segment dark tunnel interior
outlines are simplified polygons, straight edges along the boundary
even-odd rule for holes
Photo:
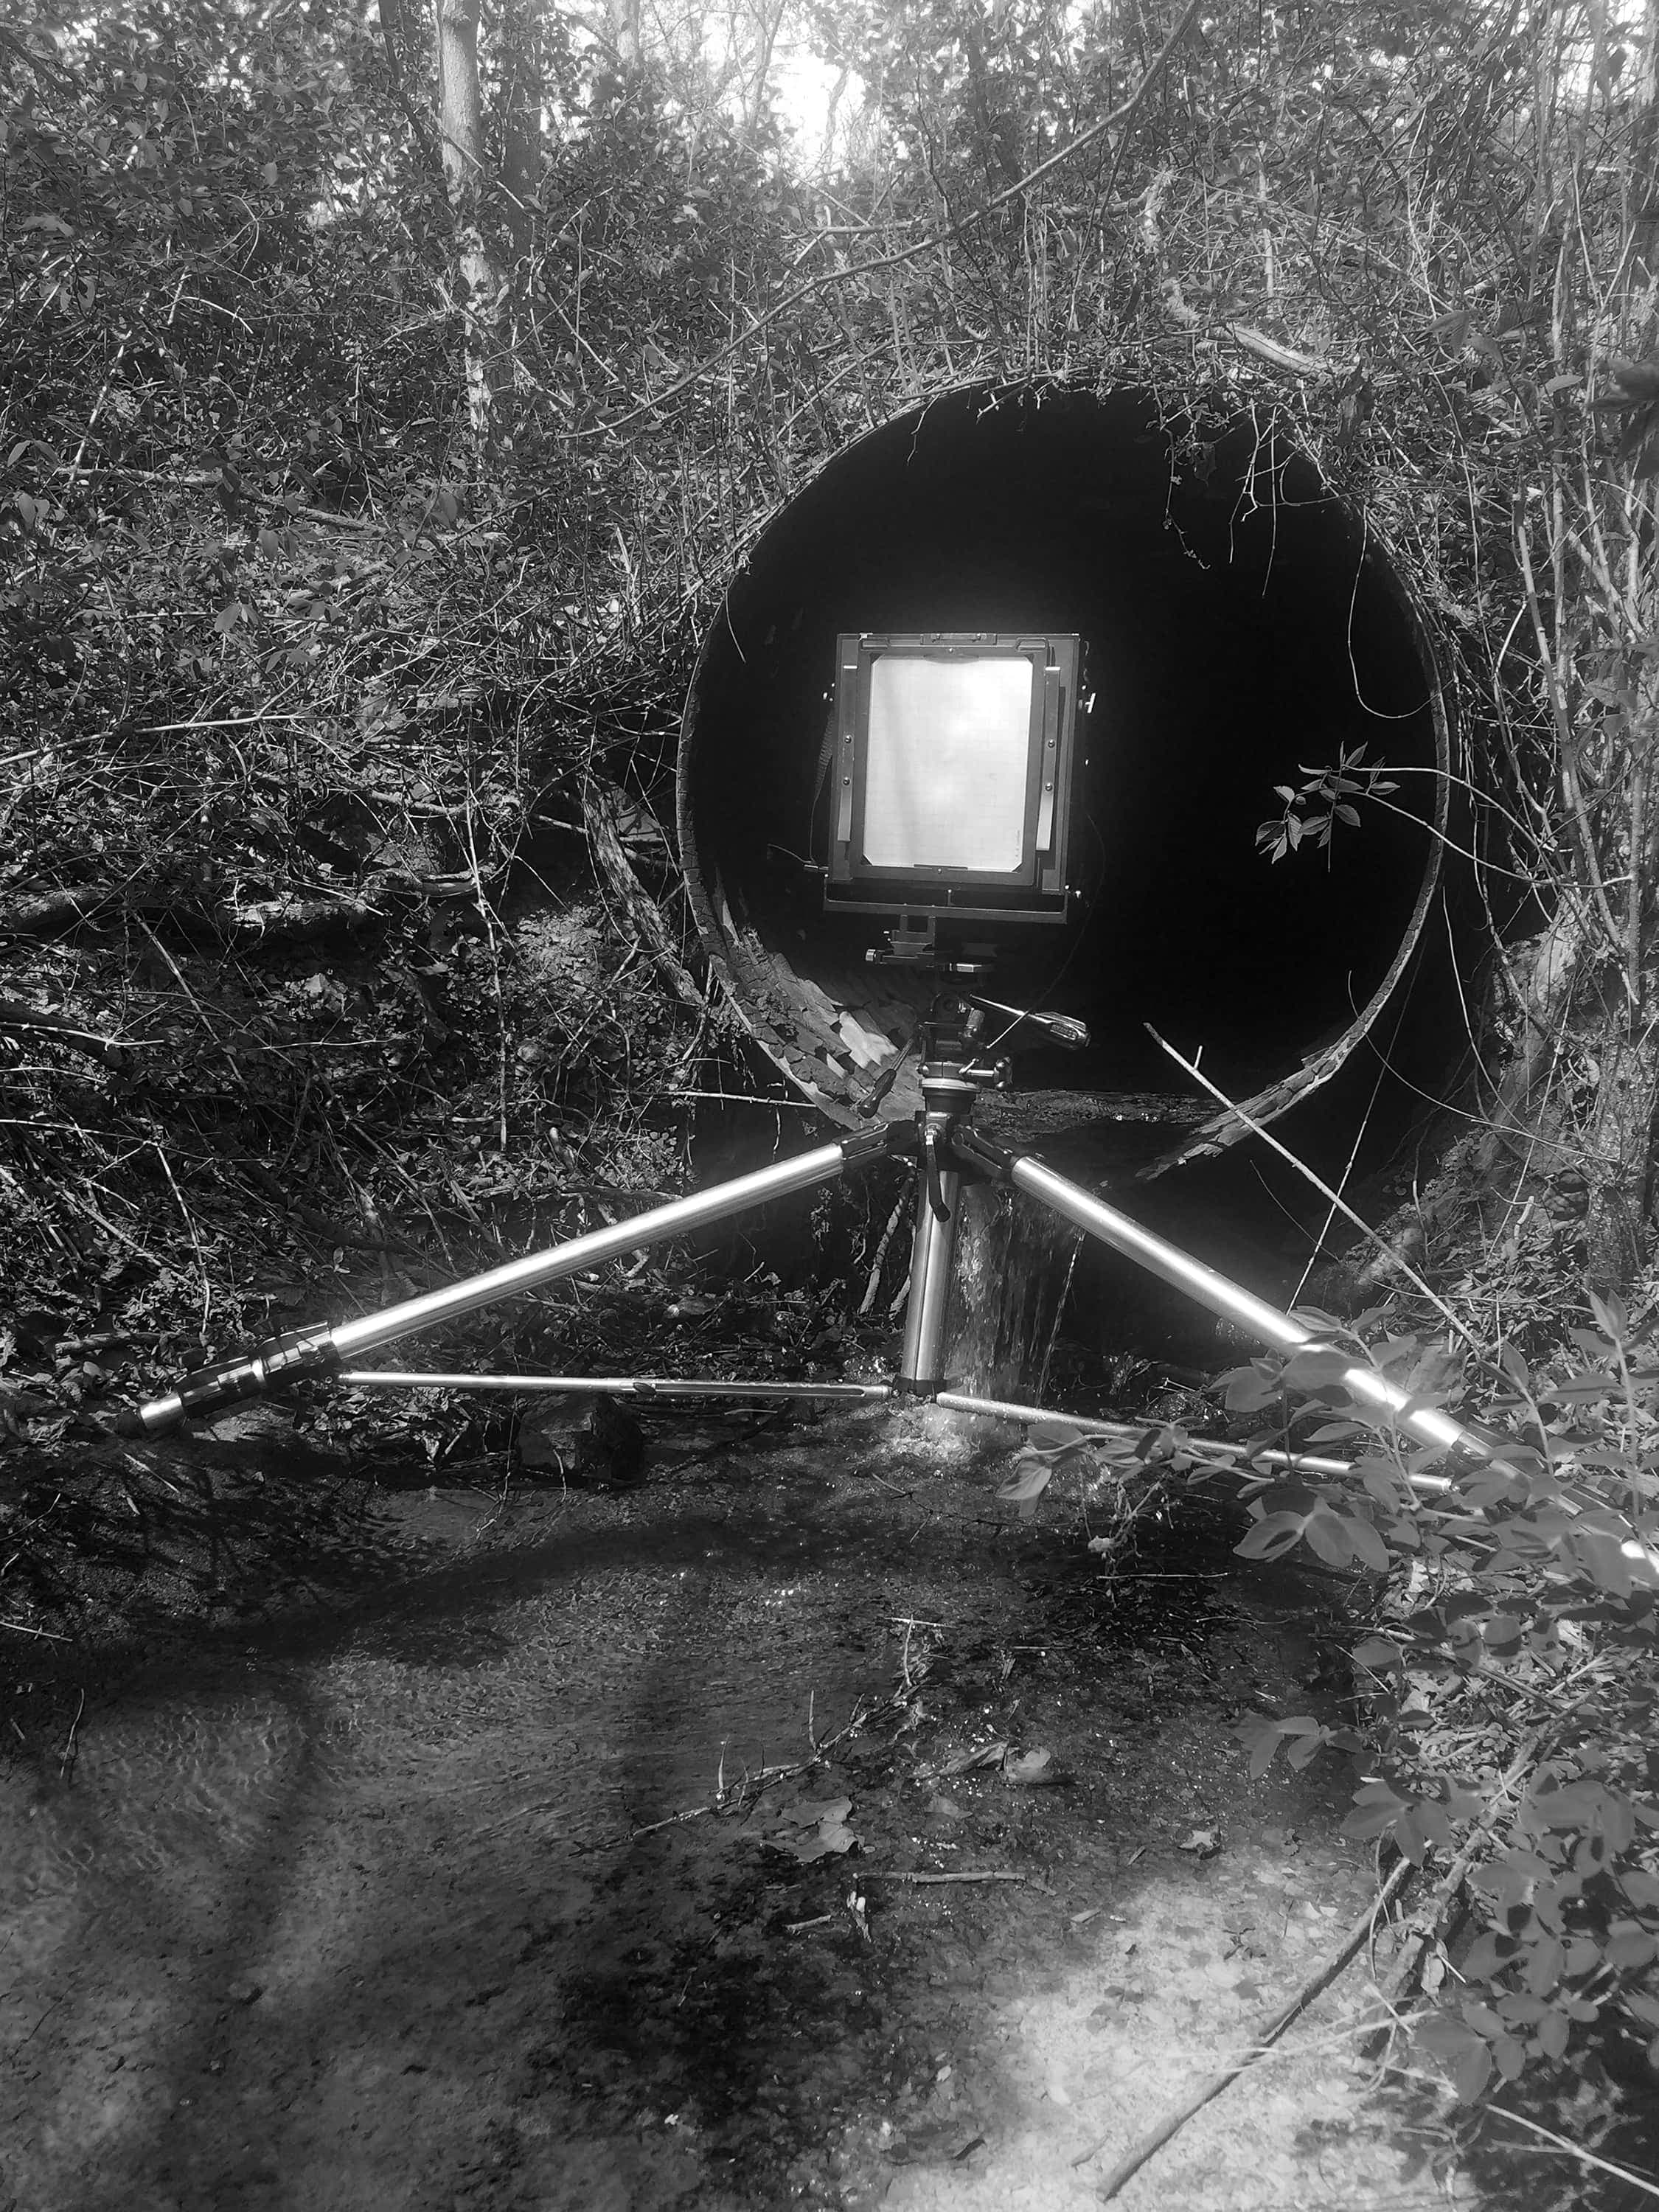
[[[1144,1030],[1149,1021],[1237,1097],[1282,1077],[1354,1021],[1421,922],[1444,736],[1431,661],[1407,598],[1358,523],[1304,458],[1245,421],[1165,427],[1147,394],[1095,395],[1022,387],[947,394],[848,448],[779,514],[756,544],[703,647],[682,749],[681,835],[695,883],[799,971],[860,960],[879,923],[823,916],[811,817],[837,632],[863,629],[1075,629],[1085,639],[1088,720],[1071,876],[1083,889],[1072,924],[1019,932],[999,972],[1003,993],[1083,1016],[1096,1036],[1087,1055],[1055,1056],[1036,1078],[1099,1090],[1170,1089],[1180,1082]],[[1283,807],[1276,791],[1360,746],[1398,778],[1388,805],[1361,798],[1358,826],[1339,823],[1330,847],[1270,861],[1255,833]]]

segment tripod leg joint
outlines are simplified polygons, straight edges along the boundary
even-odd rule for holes
[[[971,1127],[962,1127],[954,1133],[953,1144],[964,1168],[977,1179],[1000,1188],[1012,1188],[1014,1156]]]
[[[289,1382],[318,1377],[332,1372],[341,1364],[330,1326],[319,1323],[256,1344],[214,1364],[186,1374],[172,1392],[117,1419],[118,1433],[139,1437],[166,1433],[193,1417],[210,1416]]]

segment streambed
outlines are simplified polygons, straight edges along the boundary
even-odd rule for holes
[[[220,1572],[217,1608],[93,1683],[69,1761],[20,1759],[0,1779],[0,2139],[7,2147],[0,2200],[26,2212],[529,2208],[1057,2208],[1092,2203],[1112,2162],[1304,1980],[1371,1894],[1368,1856],[1338,1839],[1343,1778],[1249,1777],[1232,1729],[1248,1711],[1303,1711],[1325,1694],[1315,1585],[1240,1567],[1223,1516],[1189,1515],[1106,1577],[1067,1505],[1025,1523],[994,1498],[1008,1444],[963,1435],[931,1410],[848,1417],[748,1438],[684,1427],[653,1439],[659,1473],[624,1496],[532,1486],[376,1489],[351,1534],[352,1571],[322,1588],[262,1591],[253,1559]],[[1356,2042],[1369,1981],[1362,1961],[1261,2065],[1190,2124],[1123,2193],[1129,2206],[1431,2205],[1469,2194],[1432,2122],[1419,2134],[1365,2098]],[[756,1795],[744,1777],[814,1758],[822,1759]],[[918,1884],[918,1872],[1006,1878]]]

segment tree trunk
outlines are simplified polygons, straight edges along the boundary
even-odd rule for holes
[[[538,23],[531,0],[507,0],[501,10],[501,35],[502,53],[500,105],[504,186],[507,198],[506,217],[515,265],[526,263],[534,244],[534,220],[539,185],[543,90],[538,36]],[[529,273],[520,267],[515,282],[523,286]]]
[[[610,40],[619,65],[627,70],[638,69],[641,59],[640,0],[606,0],[606,13]]]
[[[435,0],[439,118],[446,184],[455,219],[455,270],[458,300],[465,315],[465,352],[467,403],[475,459],[482,460],[499,442],[494,374],[500,353],[506,289],[489,251],[483,224],[486,177],[477,52],[480,0]]]

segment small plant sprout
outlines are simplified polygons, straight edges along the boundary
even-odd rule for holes
[[[1274,793],[1284,802],[1280,817],[1262,822],[1255,832],[1256,845],[1276,862],[1304,846],[1327,849],[1328,865],[1334,826],[1339,821],[1355,830],[1361,825],[1354,799],[1389,794],[1399,788],[1396,781],[1387,775],[1386,763],[1366,763],[1366,746],[1340,747],[1336,767],[1314,770],[1304,767],[1304,780],[1299,787],[1286,784],[1274,785]]]

